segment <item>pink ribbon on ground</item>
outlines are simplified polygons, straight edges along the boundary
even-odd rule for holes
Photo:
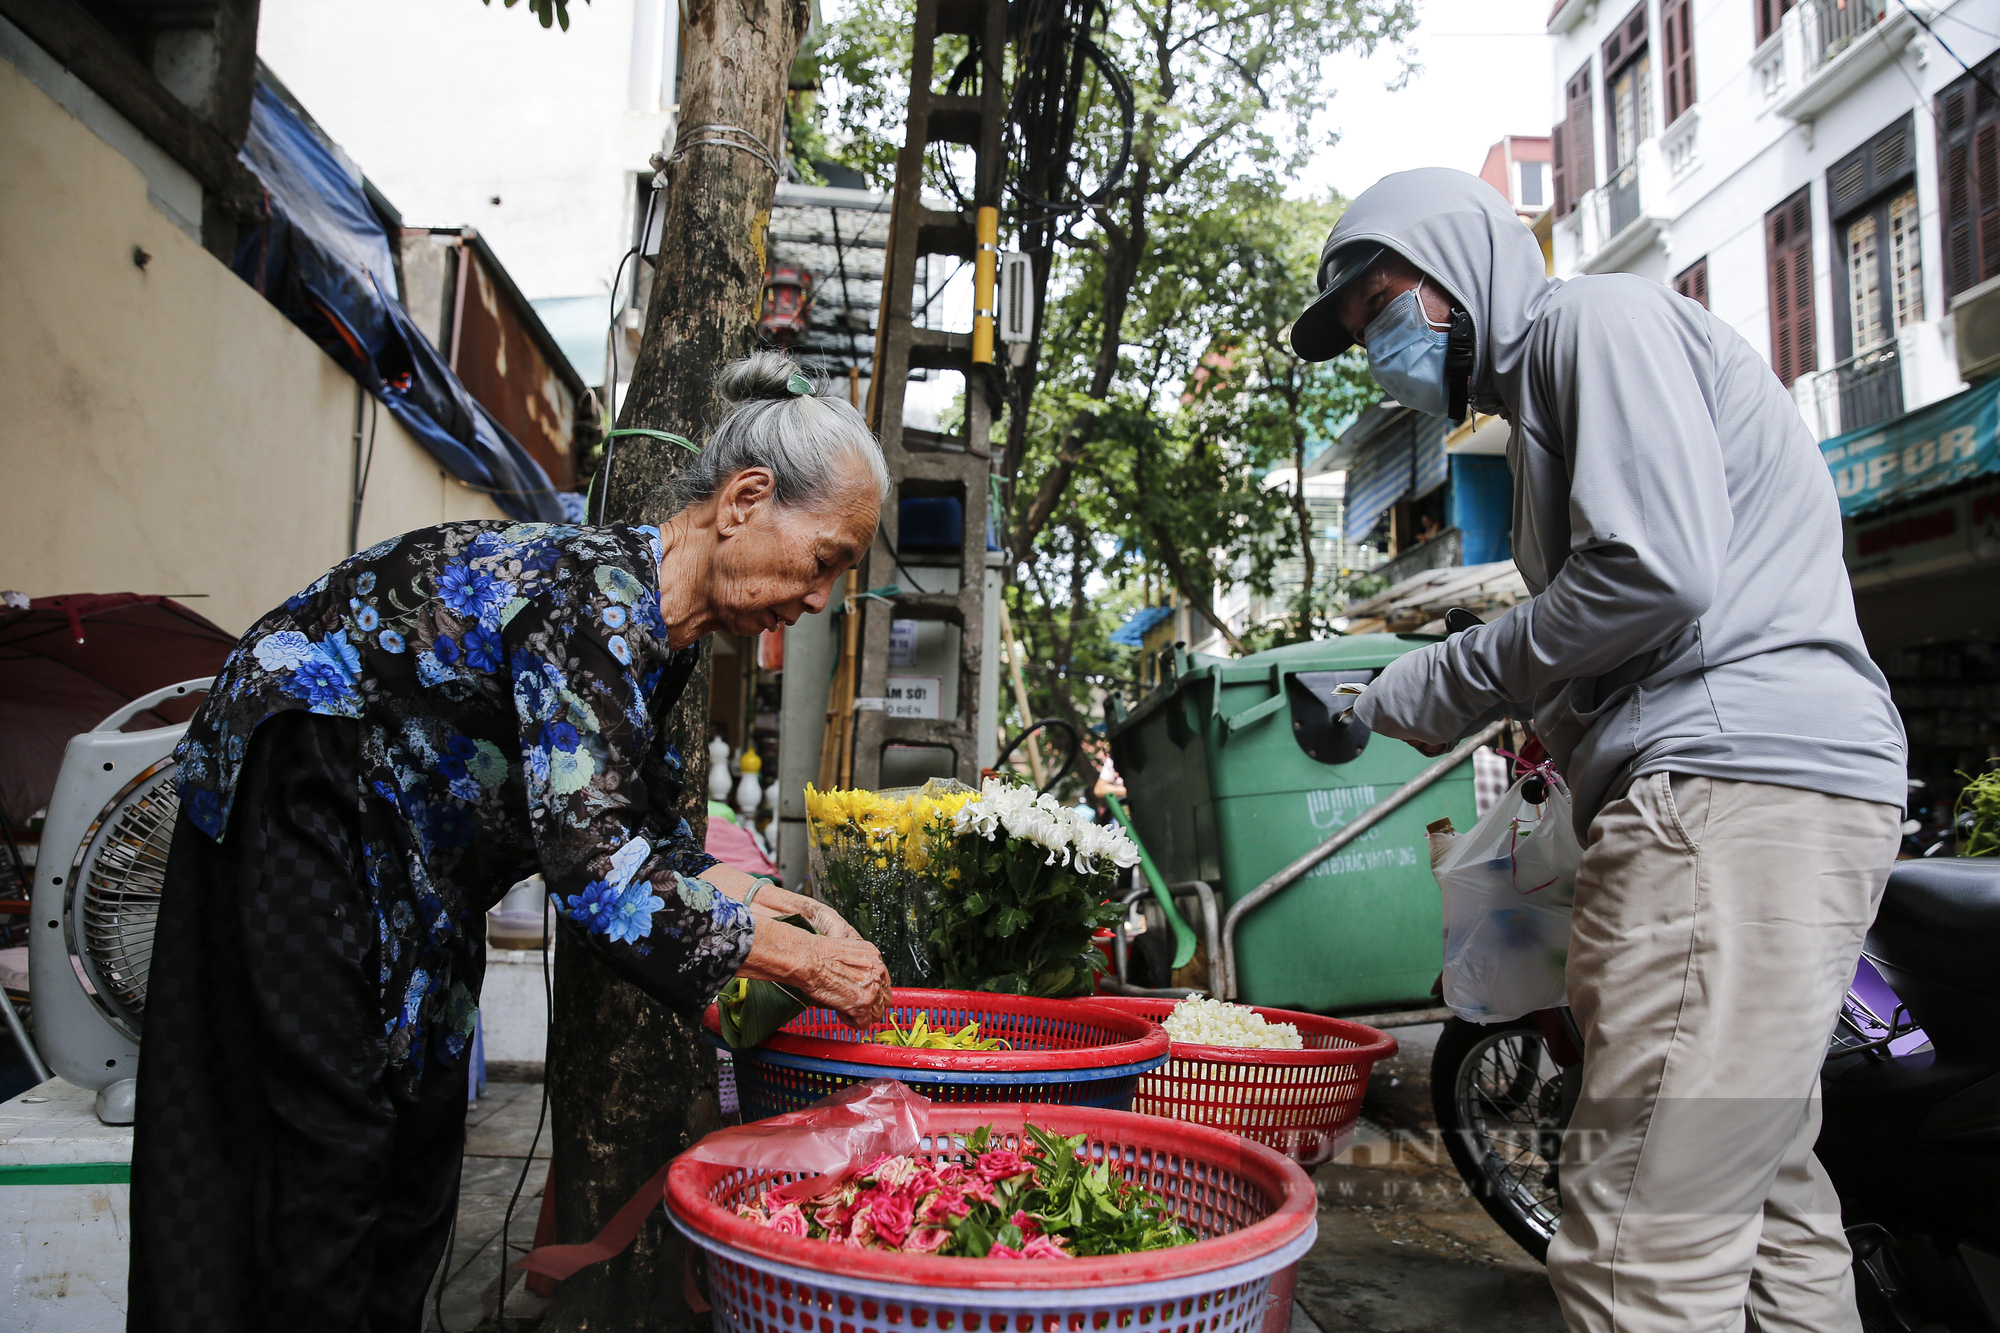
[[[782,1198],[809,1198],[824,1190],[829,1181],[882,1155],[901,1155],[915,1152],[925,1132],[931,1102],[894,1079],[874,1079],[851,1087],[800,1110],[739,1127],[721,1129],[703,1138],[682,1156],[714,1164],[800,1172],[803,1178],[772,1192]],[[670,1160],[629,1199],[590,1242],[539,1246],[514,1266],[559,1281],[586,1266],[613,1257],[628,1248],[653,1210],[664,1200]]]

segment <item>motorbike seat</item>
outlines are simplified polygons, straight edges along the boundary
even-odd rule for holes
[[[1893,866],[1875,923],[1866,937],[1868,956],[1903,972],[1922,976],[1933,982],[1975,994],[2000,995],[2000,901],[2000,858],[1935,858],[1897,861]]]

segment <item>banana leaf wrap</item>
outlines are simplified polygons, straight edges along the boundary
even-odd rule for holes
[[[721,1033],[730,1050],[738,1050],[759,1045],[805,1011],[810,1003],[776,981],[737,978],[728,983],[716,998]],[[816,934],[811,922],[794,913],[776,920]]]

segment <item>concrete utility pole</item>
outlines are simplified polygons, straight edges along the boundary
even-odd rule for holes
[[[662,238],[646,326],[617,426],[666,430],[700,440],[716,414],[712,385],[722,365],[750,350],[764,279],[764,234],[779,169],[788,74],[808,24],[807,0],[689,0],[678,143],[661,202]],[[666,1161],[718,1124],[715,1055],[692,1022],[652,1001],[562,934],[558,939],[549,1063],[556,1240],[584,1242]],[[581,1270],[557,1286],[545,1330],[703,1330],[711,1320],[685,1307],[680,1239],[656,1209],[630,1250],[612,1260]],[[665,482],[689,456],[675,444],[642,436],[620,436],[612,450],[605,509],[607,521],[659,523],[668,517]],[[666,730],[687,762],[682,812],[697,831],[705,828],[709,675],[705,649],[703,662]]]

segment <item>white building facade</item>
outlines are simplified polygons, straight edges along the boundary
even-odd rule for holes
[[[1948,274],[1938,121],[1951,85],[1972,86],[1964,64],[1976,67],[2000,45],[2000,0],[1905,5],[1899,0],[1560,0],[1552,14],[1556,180],[1554,258],[1556,276],[1622,271],[1650,276],[1702,301],[1769,358],[1821,440],[1921,407],[1960,391],[1948,298],[1987,277],[1974,257]],[[1955,143],[1994,111],[1991,98],[1951,98],[1966,123],[1945,135]],[[1958,213],[1978,212],[1977,181],[1960,182]]]
[[[526,8],[451,0],[263,0],[257,52],[413,224],[478,228],[589,384],[603,385],[613,282],[622,309],[636,288],[632,263],[618,276],[621,258],[636,244],[653,154],[672,148],[683,37],[675,0],[597,0],[570,8],[570,30],[542,29]],[[616,378],[626,379],[637,331],[623,330]]]
[[[1845,553],[1861,630],[1904,718],[1920,842],[1950,825],[1952,801],[1965,779],[2000,755],[2000,390],[1993,376],[2000,304],[2000,0],[1557,0],[1548,28],[1555,47],[1553,259],[1557,277],[1620,271],[1651,277],[1706,305],[1761,352],[1791,392],[1831,468],[1844,517]]]

